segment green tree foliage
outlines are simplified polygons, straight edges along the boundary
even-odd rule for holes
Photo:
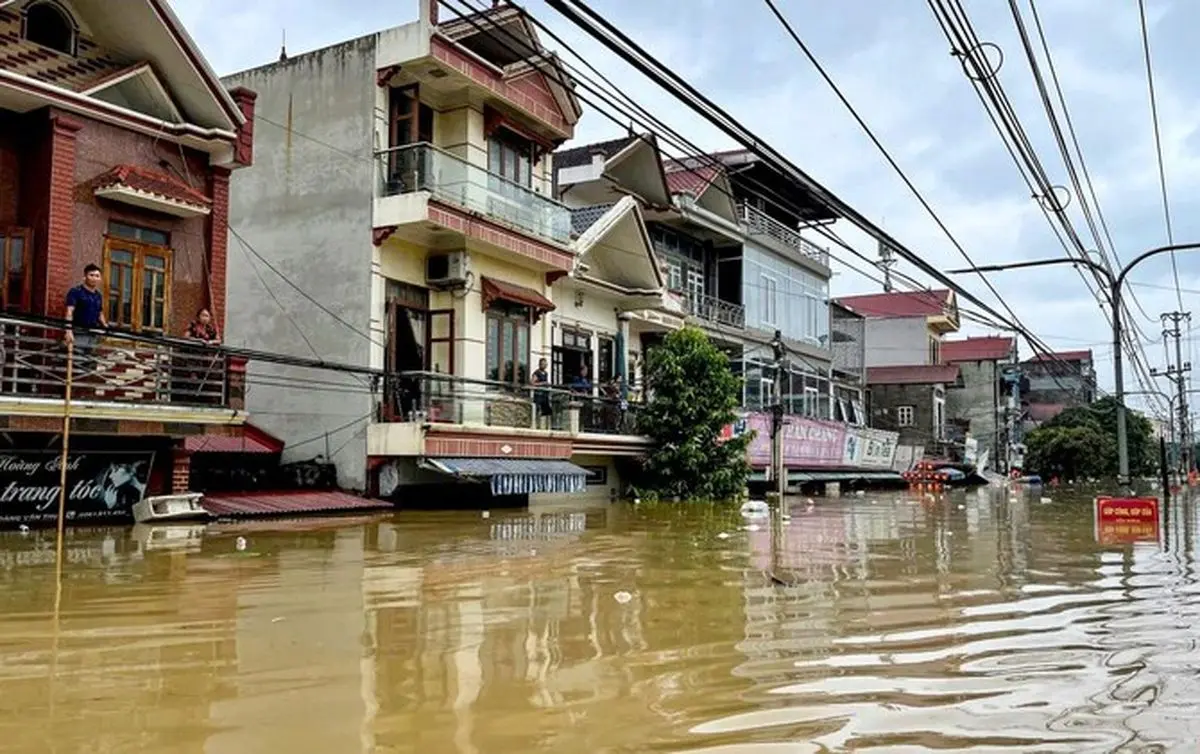
[[[1116,417],[1117,402],[1114,398],[1106,397],[1087,406],[1070,408],[1031,432],[1026,437],[1026,469],[1044,476],[1056,475],[1068,479],[1115,477],[1118,472]],[[1157,466],[1157,454],[1151,423],[1137,411],[1127,410],[1128,442],[1131,474],[1136,476],[1153,473]]]
[[[721,439],[722,430],[737,419],[741,393],[741,381],[731,370],[727,356],[714,346],[701,330],[690,326],[668,334],[661,346],[648,351],[645,377],[650,391],[650,397],[639,418],[640,431],[652,440],[652,449],[643,463],[642,488],[661,496],[688,499],[727,500],[741,496],[750,470],[746,458],[750,434],[726,440]]]

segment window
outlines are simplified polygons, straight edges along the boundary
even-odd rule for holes
[[[0,272],[3,276],[0,291],[0,307],[5,311],[13,311],[28,312],[31,306],[31,273],[29,261],[30,249],[30,230],[17,228],[6,230],[0,230]]]
[[[668,289],[673,292],[679,292],[683,290],[683,270],[680,264],[671,262],[667,264],[668,274]]]
[[[532,185],[532,166],[533,146],[530,142],[506,130],[498,130],[488,139],[489,159],[489,171],[522,186],[528,187]]]
[[[167,331],[169,326],[171,264],[171,253],[168,233],[114,222],[110,224],[104,248],[104,273],[107,280],[105,307],[107,320],[111,326],[128,328],[137,331]]]
[[[940,364],[940,340],[930,336],[929,343],[929,364]]]
[[[689,268],[686,273],[687,283],[687,296],[694,301],[700,301],[705,294],[704,276],[702,271],[694,268]]]
[[[600,382],[611,382],[617,376],[616,372],[615,355],[615,342],[613,338],[606,336],[600,336],[598,339],[598,369],[596,377]]]
[[[488,379],[518,386],[528,384],[530,372],[529,368],[530,350],[529,344],[530,318],[528,307],[496,302],[486,311],[486,350]]]
[[[816,417],[818,412],[819,396],[817,388],[805,386],[804,390],[803,415],[807,417]]]
[[[23,35],[26,40],[68,55],[76,55],[76,26],[71,16],[57,3],[45,0],[27,6],[24,12],[23,23]]]
[[[945,402],[943,398],[935,396],[934,401],[934,425],[933,430],[934,438],[942,441],[945,437]]]
[[[896,412],[897,422],[897,426],[902,427],[909,427],[914,425],[915,407],[910,405],[906,405],[897,407]]]
[[[777,297],[778,284],[775,278],[767,275],[761,275],[762,287],[762,323],[768,325],[775,325],[777,322]]]

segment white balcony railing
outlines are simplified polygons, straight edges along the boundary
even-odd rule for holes
[[[800,234],[798,230],[791,228],[760,210],[742,203],[739,207],[739,220],[751,234],[768,236],[781,244],[817,261],[825,266],[829,266],[829,252],[804,238]]]
[[[694,293],[688,293],[685,302],[688,314],[695,316],[711,323],[741,329],[745,327],[745,310],[743,306],[735,303],[725,301],[710,295]]]
[[[492,219],[500,223],[541,239],[564,245],[570,243],[571,227],[570,210],[565,206],[526,187],[426,143],[421,143],[381,150],[377,154],[381,196],[392,196],[426,190],[437,199]]]

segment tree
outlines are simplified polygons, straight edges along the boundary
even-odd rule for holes
[[[1026,469],[1044,475],[1057,475],[1069,478],[1091,477],[1095,478],[1117,476],[1119,468],[1116,439],[1116,398],[1106,397],[1089,405],[1069,408],[1031,432],[1026,437]],[[1137,476],[1153,473],[1157,465],[1157,455],[1153,442],[1153,428],[1149,421],[1138,412],[1127,410],[1127,433],[1131,475]]]
[[[749,434],[722,440],[722,431],[737,420],[741,394],[741,381],[731,370],[727,356],[714,346],[702,331],[691,326],[668,334],[661,346],[648,351],[645,377],[651,395],[639,418],[640,431],[651,439],[652,447],[642,466],[644,488],[661,496],[716,500],[732,499],[742,495],[750,469],[747,460],[747,447],[751,438]]]

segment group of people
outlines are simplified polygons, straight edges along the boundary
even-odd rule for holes
[[[552,386],[546,358],[541,358],[536,369],[531,376],[531,384],[534,388],[534,402],[540,419],[548,419],[554,412]],[[604,382],[599,386],[600,396],[606,400],[607,408],[613,408],[619,415],[623,415],[628,408],[623,395],[623,379],[619,374],[610,380]],[[583,363],[566,387],[570,393],[584,396],[591,396],[593,389],[589,366]],[[587,406],[588,412],[583,418],[585,426],[592,420],[592,406]]]
[[[72,348],[79,369],[86,370],[94,361],[94,352],[99,342],[100,332],[109,328],[104,309],[104,299],[101,291],[102,273],[100,267],[94,264],[87,264],[84,269],[83,281],[68,291],[66,298],[66,318],[69,323],[64,334],[64,342]],[[220,337],[211,312],[208,308],[201,308],[185,330],[184,337],[208,345],[220,344]]]

